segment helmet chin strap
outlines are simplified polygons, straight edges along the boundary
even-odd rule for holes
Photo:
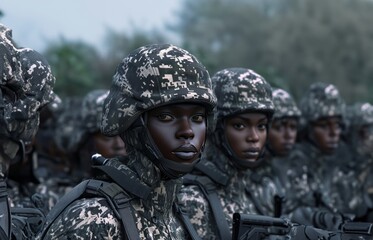
[[[136,146],[140,150],[159,168],[165,179],[175,179],[179,178],[192,171],[195,165],[200,161],[202,153],[202,150],[201,150],[197,159],[190,163],[175,162],[175,161],[165,158],[158,148],[150,134],[145,124],[146,120],[146,115],[144,121],[143,117],[139,117],[141,122],[140,131],[139,137],[140,141],[138,141],[140,146]]]

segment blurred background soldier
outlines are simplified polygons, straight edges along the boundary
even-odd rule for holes
[[[44,191],[43,183],[38,182],[32,175],[32,166],[31,161],[28,155],[32,148],[34,138],[38,129],[40,114],[40,110],[44,107],[52,100],[54,95],[52,89],[54,85],[55,79],[46,60],[40,54],[33,50],[28,48],[17,48],[12,39],[11,30],[0,24],[0,43],[1,59],[0,64],[1,82],[0,87],[1,93],[0,122],[0,131],[1,137],[0,152],[1,180],[7,182],[9,189],[9,199],[12,206],[28,207],[33,208],[48,206],[49,197],[54,197],[45,192],[41,192],[39,201],[33,201],[32,195],[40,190]],[[23,222],[15,220],[20,216],[13,215],[12,228],[12,233],[17,239],[21,238],[30,239],[32,236],[30,231],[37,231],[37,229],[29,229],[28,221],[24,219],[24,224],[16,225]],[[11,222],[6,223],[7,219],[7,214],[2,207],[2,214],[1,223],[7,225],[4,229],[9,238],[10,234],[9,227]],[[12,168],[17,168],[18,172],[25,173],[25,175],[11,174],[17,172]],[[1,200],[4,200],[3,191]]]
[[[288,158],[296,143],[297,135],[301,113],[296,103],[290,94],[286,91],[282,89],[273,89],[272,95],[275,107],[275,111],[269,132],[267,144],[267,151],[265,156],[271,167],[273,172],[273,176],[276,178],[279,185],[278,188],[283,188],[283,191],[286,196],[281,196],[283,199],[275,199],[279,212],[274,215],[278,217],[284,214],[288,214],[300,206],[309,205],[309,201],[312,201],[313,195],[308,193],[310,192],[304,173],[303,167],[292,165]]]
[[[353,157],[351,163],[347,166],[355,171],[357,180],[363,185],[362,198],[365,199],[363,204],[361,204],[360,211],[355,212],[357,220],[373,222],[373,215],[372,211],[373,207],[373,153],[373,106],[369,103],[355,103],[347,108],[348,129],[345,133],[344,138],[349,147]]]
[[[300,107],[302,113],[301,124],[301,130],[299,136],[300,143],[289,157],[292,165],[303,167],[307,172],[307,180],[314,198],[310,205],[321,208],[330,213],[334,214],[343,220],[344,217],[353,218],[354,214],[351,214],[362,204],[361,193],[361,188],[355,176],[355,172],[345,166],[348,162],[352,161],[352,155],[341,139],[342,130],[345,125],[345,104],[338,90],[334,85],[320,82],[311,85],[301,100]],[[325,226],[326,229],[335,230],[340,225],[340,220],[335,224]],[[306,224],[312,224],[307,221]]]
[[[79,179],[81,180],[92,176],[91,169],[91,158],[93,154],[98,153],[107,158],[111,158],[120,156],[122,157],[126,156],[125,146],[123,140],[118,136],[109,137],[102,134],[100,130],[100,126],[102,115],[104,101],[109,93],[109,90],[99,89],[90,92],[82,99],[81,106],[73,112],[77,115],[73,124],[73,129],[70,135],[70,139],[67,151],[69,152],[71,168],[74,179]]]

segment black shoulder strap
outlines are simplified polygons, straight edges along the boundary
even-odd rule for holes
[[[4,180],[0,180],[0,215],[1,213],[0,222],[0,237],[3,237],[3,234],[6,238],[3,239],[8,239],[10,235],[11,229],[11,217],[9,204],[8,199],[7,186]]]
[[[122,225],[124,229],[126,235],[126,239],[131,240],[139,240],[139,234],[137,230],[130,206],[130,198],[127,193],[116,184],[103,181],[99,180],[90,179],[82,182],[76,186],[70,191],[61,198],[58,202],[51,210],[48,214],[46,220],[46,225],[41,235],[40,239],[44,239],[45,236],[49,229],[51,225],[55,220],[71,203],[80,198],[85,197],[88,195],[95,196],[101,196],[106,198],[119,219],[121,219]]]
[[[125,171],[121,171],[112,166],[108,166],[102,165],[104,166],[92,166],[93,169],[99,170],[106,174],[109,177],[123,189],[128,192],[142,199],[146,199],[150,192],[151,192],[151,188],[150,188],[145,184],[138,179],[139,178],[132,177]]]
[[[194,167],[198,170],[203,173],[210,178],[215,182],[221,185],[226,186],[227,184],[229,179],[228,176],[223,173],[217,169],[216,169],[205,164],[204,161],[201,161]]]
[[[201,240],[197,232],[193,226],[187,214],[183,211],[181,209],[175,202],[173,205],[173,207],[174,211],[182,222],[187,230],[192,240]]]
[[[194,184],[200,187],[200,188],[210,204],[211,208],[219,234],[221,239],[230,239],[231,235],[228,223],[226,219],[225,214],[222,207],[218,196],[216,190],[215,184],[209,177],[196,175],[187,174],[183,177],[183,181],[186,185],[190,184]]]

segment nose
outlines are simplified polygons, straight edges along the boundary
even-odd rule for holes
[[[179,125],[178,129],[176,133],[176,137],[178,138],[191,139],[194,137],[194,132],[191,126],[190,122],[187,118],[183,118],[178,121],[178,125]]]
[[[295,129],[289,128],[285,128],[284,137],[285,139],[289,140],[293,140],[293,139],[295,140],[297,132]]]
[[[341,128],[340,128],[339,124],[331,124],[329,127],[329,132],[330,136],[334,137],[338,137],[339,136],[341,132]]]
[[[113,139],[113,147],[116,149],[121,149],[125,147],[125,145],[123,141],[119,136],[115,136]]]
[[[246,133],[247,134],[246,139],[247,142],[258,142],[259,140],[259,135],[257,129],[253,128],[249,128]]]

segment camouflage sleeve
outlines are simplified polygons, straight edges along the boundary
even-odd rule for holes
[[[178,195],[178,203],[180,207],[183,211],[187,213],[194,227],[199,235],[203,239],[216,239],[217,233],[216,228],[213,223],[213,218],[212,213],[209,207],[209,203],[201,191],[199,187],[194,185],[184,186],[181,190]]]
[[[121,232],[121,224],[118,220],[105,199],[101,198],[91,198],[89,199],[81,199],[74,202],[67,208],[63,211],[50,227],[48,231],[43,239],[54,240],[58,239],[59,240],[78,239],[82,240],[87,239],[95,240],[102,239],[123,239],[124,237]]]

